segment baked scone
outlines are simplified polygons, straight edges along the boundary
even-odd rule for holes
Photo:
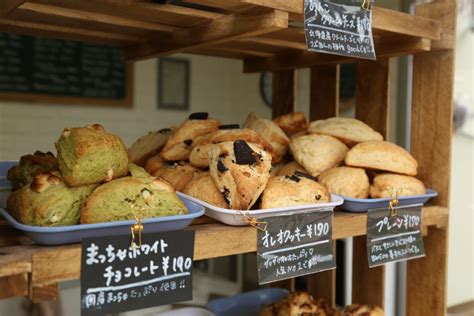
[[[292,161],[285,165],[280,168],[277,173],[277,176],[283,176],[287,175],[290,176],[294,174],[297,171],[304,173],[307,173],[305,169],[295,161]]]
[[[255,143],[271,154],[273,152],[273,148],[265,138],[256,132],[250,129],[245,128],[243,129],[221,129],[201,137],[196,141],[196,145],[192,150],[189,159],[191,164],[197,167],[206,168],[209,166],[209,153],[213,144],[228,141],[243,140],[249,143]]]
[[[290,143],[290,147],[295,160],[308,172],[314,177],[318,176],[321,172],[338,165],[344,160],[348,151],[348,147],[341,141],[331,136],[314,134],[307,135],[292,139]]]
[[[123,177],[104,184],[95,189],[85,202],[80,214],[80,220],[81,224],[88,224],[106,222],[129,220],[136,220],[135,216],[140,217],[142,219],[183,214],[187,214],[188,210],[184,204],[179,198],[170,184],[162,180],[150,177],[149,178],[133,177]]]
[[[232,142],[225,142],[214,144],[211,150],[209,172],[220,192],[222,192],[230,209],[247,210],[254,204],[264,189],[270,177],[271,161],[271,156],[258,145],[240,140]]]
[[[150,132],[146,135],[141,137],[134,142],[128,150],[128,154],[130,161],[140,166],[144,166],[149,158],[157,154],[161,151],[176,128],[172,127],[173,128],[166,128],[155,131]]]
[[[339,167],[335,167],[322,172],[318,177],[319,182],[325,186],[331,193],[346,197],[359,198],[367,198],[369,194],[369,179],[364,169],[344,166]]]
[[[153,156],[147,160],[146,164],[145,165],[145,169],[148,173],[152,174],[152,173],[166,164],[167,164],[167,161],[164,159],[158,154],[154,156]]]
[[[65,183],[70,186],[75,186],[105,182],[128,174],[128,155],[122,140],[117,136],[112,134],[106,133],[103,127],[99,124],[95,124],[84,127],[74,128],[65,128],[56,144],[58,164]]]
[[[386,173],[382,173],[375,176],[373,180],[373,183],[370,187],[370,196],[373,198],[377,198],[394,197],[398,192],[398,196],[406,196],[421,195],[426,194],[426,189],[422,181],[410,176]]]
[[[33,176],[40,173],[58,170],[58,166],[57,161],[54,155],[50,152],[44,153],[40,151],[36,151],[33,155],[29,154],[21,157],[18,165],[13,167],[9,169],[7,174],[7,178],[10,182],[13,190],[16,190],[28,184],[33,180]]]
[[[161,157],[170,161],[179,161],[188,160],[193,144],[197,137],[210,133],[218,129],[220,122],[215,119],[208,118],[208,113],[201,112],[191,114],[186,121],[182,123],[182,124],[169,139],[160,153]]]
[[[80,215],[80,210],[85,200],[98,185],[96,184],[73,187],[69,187],[62,181],[61,174],[57,171],[35,174],[31,183],[10,194],[6,207],[9,212],[20,222],[27,225],[40,226],[61,226],[78,224]]]
[[[350,146],[354,145],[361,142],[374,141],[382,141],[384,137],[362,121],[352,118],[334,117],[324,120],[318,120],[310,123],[308,130],[309,133],[314,133],[328,135],[338,138]]]
[[[392,172],[414,176],[417,172],[418,163],[405,149],[392,143],[384,141],[372,141],[356,144],[347,154],[345,160],[345,164],[349,166],[359,167]]]
[[[308,124],[304,112],[291,112],[293,113],[286,114],[278,117],[272,120],[288,135],[286,136],[291,136],[297,133],[307,130]]]
[[[182,192],[188,195],[208,203],[215,206],[223,208],[228,208],[227,202],[225,200],[222,193],[219,190],[211,177],[209,172],[203,172],[190,181],[185,187]]]
[[[148,178],[152,177],[145,169],[135,164],[131,163],[129,165],[129,171],[128,175],[133,177]]]
[[[331,198],[329,191],[322,185],[318,183],[314,177],[297,171],[297,172],[290,176],[284,176],[272,177],[269,181],[262,195],[262,209],[285,207],[301,205],[324,203],[330,202]]]
[[[251,112],[248,116],[246,121],[243,126],[245,128],[251,129],[255,131],[261,135],[269,142],[273,149],[272,156],[272,161],[274,164],[279,162],[286,152],[288,148],[289,139],[283,130],[275,123],[270,120],[265,119],[258,117],[255,112]]]
[[[304,316],[308,315],[315,316],[329,316],[336,315],[336,311],[325,304],[324,306],[318,306],[317,302],[313,298],[309,293],[305,292],[292,292],[287,296],[274,303],[263,308],[259,316]]]
[[[373,305],[352,304],[347,306],[339,312],[339,316],[384,316],[384,312],[383,309],[377,306]]]
[[[158,177],[168,182],[173,186],[176,191],[182,191],[187,184],[196,176],[200,173],[200,170],[194,167],[190,163],[179,161],[181,162],[169,162],[164,165],[151,173],[153,177]]]

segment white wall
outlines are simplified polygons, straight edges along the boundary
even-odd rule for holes
[[[259,74],[243,74],[241,61],[228,59],[197,56],[179,55],[191,59],[191,79],[190,112],[177,111],[157,109],[157,60],[155,59],[135,63],[134,109],[127,109],[93,106],[8,102],[0,101],[0,160],[18,159],[20,155],[38,150],[48,150],[55,152],[54,143],[64,127],[81,126],[92,123],[101,123],[108,131],[119,134],[128,146],[138,137],[150,131],[181,123],[191,112],[204,111],[210,112],[212,116],[226,123],[243,123],[249,111],[255,111],[263,116],[270,117],[271,112],[261,99],[259,89]]]

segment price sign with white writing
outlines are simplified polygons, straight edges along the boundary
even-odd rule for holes
[[[141,247],[130,248],[131,236],[127,235],[87,238],[82,241],[81,281],[81,307],[82,315],[101,315],[109,313],[114,313],[189,300],[192,300],[192,274],[194,243],[194,231],[179,231],[159,233],[143,234]]]
[[[361,1],[347,0],[336,0],[331,1],[323,0],[304,0],[304,26],[307,46],[309,51],[319,52],[374,60],[376,59],[372,33],[372,12],[361,7]]]
[[[416,205],[398,207],[396,215],[392,216],[390,208],[377,209],[368,211],[367,232],[368,261],[370,267],[382,265],[389,262],[393,262],[423,257],[425,254],[421,232],[421,212],[422,204]]]
[[[309,211],[271,217],[259,218],[259,222],[267,222],[266,230],[259,230],[257,244],[257,259],[259,279],[259,283],[263,284],[267,283],[336,268],[333,250],[332,231],[332,224],[333,214],[332,210],[322,211]]]

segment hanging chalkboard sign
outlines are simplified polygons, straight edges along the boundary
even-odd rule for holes
[[[192,273],[195,231],[173,231],[169,232],[144,234],[141,247],[131,248],[131,235],[98,237],[83,239],[82,244],[81,285],[81,315],[102,315],[185,301],[192,299]]]
[[[0,99],[7,100],[30,101],[58,103],[93,104],[104,105],[131,106],[132,90],[132,67],[121,60],[121,54],[120,49],[112,46],[74,41],[0,33]]]

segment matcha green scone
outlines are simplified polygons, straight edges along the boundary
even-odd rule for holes
[[[80,211],[85,200],[97,186],[96,184],[74,187],[67,187],[62,180],[59,172],[47,173],[42,173],[35,175],[30,185],[24,186],[10,195],[7,201],[7,210],[20,222],[28,225],[39,226],[61,226],[78,224],[80,216]]]
[[[21,157],[18,165],[13,167],[8,170],[7,178],[10,182],[13,190],[16,190],[32,182],[34,176],[39,173],[51,171],[58,170],[58,166],[57,161],[54,155],[50,152],[44,153],[40,151],[36,151],[33,155],[29,154]]]
[[[179,199],[171,185],[165,181],[154,178],[147,178],[136,176],[132,176],[113,180],[98,187],[87,199],[81,211],[81,216],[80,220],[81,224],[85,224],[129,220],[134,220],[136,215],[142,219],[182,214],[187,214],[188,210],[182,201]]]
[[[117,136],[112,134],[106,133],[103,127],[97,124],[79,128],[66,128],[59,139],[55,144],[57,151],[57,157],[60,171],[66,184],[73,186],[105,182],[127,175],[129,162],[126,149],[121,139]]]
[[[129,175],[132,177],[143,178],[147,178],[154,179],[145,169],[133,163],[130,163],[129,166]]]

